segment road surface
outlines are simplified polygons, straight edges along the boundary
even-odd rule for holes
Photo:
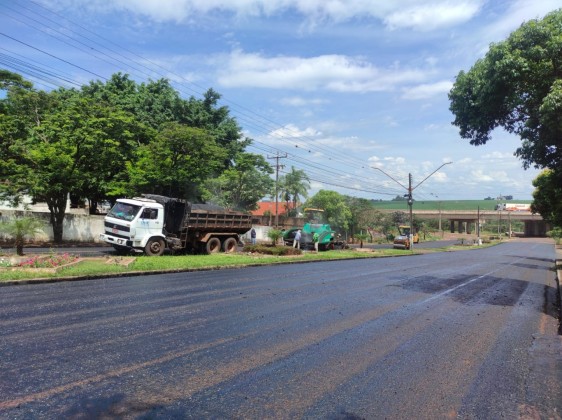
[[[300,264],[33,285],[0,287],[0,419],[71,418],[318,419],[559,418],[562,411],[562,353],[555,308],[554,248],[550,241],[520,239],[494,247],[468,251],[390,258]]]

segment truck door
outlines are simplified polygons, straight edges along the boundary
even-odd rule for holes
[[[143,209],[139,218],[137,237],[145,236],[149,237],[158,234],[162,234],[162,229],[163,225],[161,212],[156,208],[143,208]]]

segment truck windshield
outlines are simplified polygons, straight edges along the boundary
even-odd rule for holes
[[[108,216],[127,221],[132,221],[138,213],[141,208],[141,206],[123,203],[118,201],[112,208],[107,215]]]

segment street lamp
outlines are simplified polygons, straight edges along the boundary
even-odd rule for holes
[[[404,196],[408,198],[409,213],[410,221],[410,239],[409,237],[410,250],[413,249],[413,191],[445,165],[451,164],[454,162],[445,162],[431,173],[425,177],[422,181],[417,184],[416,186],[412,187],[412,175],[410,172],[408,177],[409,181],[408,187],[405,186],[390,175],[381,169],[377,167],[370,167],[380,171],[399,185],[403,188],[407,190],[407,194]]]

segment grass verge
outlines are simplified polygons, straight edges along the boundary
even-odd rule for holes
[[[454,250],[466,250],[472,248],[464,245],[464,247],[451,247],[432,249],[414,249],[414,251],[391,249],[363,249],[335,250],[316,253],[312,252],[305,252],[299,255],[278,256],[253,253],[245,253],[202,255],[193,255],[150,257],[142,256],[137,257],[134,262],[127,266],[121,265],[117,259],[85,258],[78,263],[67,267],[62,267],[55,273],[36,272],[12,270],[0,270],[0,282],[21,281],[37,279],[50,279],[96,277],[116,275],[138,272],[148,273],[153,272],[171,272],[206,269],[233,268],[237,267],[311,261],[323,261],[360,258],[370,258],[413,255]]]

